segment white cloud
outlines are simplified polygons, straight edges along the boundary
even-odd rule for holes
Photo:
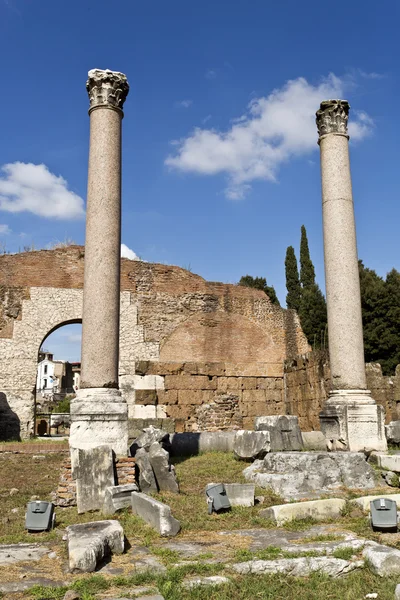
[[[377,80],[384,79],[386,76],[383,74],[382,74],[374,72],[366,72],[360,69],[358,69],[358,72],[361,77],[368,79],[379,79]]]
[[[80,344],[82,340],[82,335],[81,331],[75,332],[70,332],[66,330],[67,331],[62,331],[60,335],[65,338],[68,342],[75,344]]]
[[[202,119],[202,123],[204,124],[208,122],[212,117],[212,115],[210,114],[208,115]]]
[[[217,73],[215,69],[208,69],[205,74],[205,77],[208,79],[215,79],[217,75]]]
[[[185,99],[180,101],[175,102],[175,106],[178,108],[189,108],[193,103],[193,101],[189,99]]]
[[[121,257],[130,259],[131,260],[139,260],[139,258],[134,251],[124,244],[121,244]]]
[[[309,154],[317,149],[317,131],[315,121],[315,113],[321,101],[330,98],[342,98],[347,88],[354,83],[348,78],[340,78],[331,74],[318,84],[312,85],[303,78],[288,81],[282,88],[274,90],[269,96],[253,99],[249,104],[245,114],[233,120],[229,129],[224,132],[213,129],[197,128],[185,138],[173,142],[176,152],[167,157],[165,164],[173,169],[204,175],[226,174],[229,179],[224,193],[228,198],[236,200],[244,197],[251,188],[251,182],[258,180],[276,181],[280,166],[292,158]],[[373,123],[372,119],[364,112],[353,112],[349,125],[349,134],[353,139],[360,140],[370,133]]]
[[[4,235],[12,233],[11,232],[11,230],[7,224],[0,224],[0,235]]]
[[[57,176],[50,172],[46,165],[42,164],[37,165],[30,163],[15,162],[3,165],[1,169],[4,175],[0,177],[0,210],[14,213],[25,212],[30,212],[41,217],[59,219],[76,219],[84,216],[84,203],[82,198],[68,189],[67,181],[62,176]]]

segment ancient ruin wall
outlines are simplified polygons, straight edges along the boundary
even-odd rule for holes
[[[261,414],[275,414],[275,404],[268,409],[265,390],[256,383],[257,378],[283,378],[283,361],[289,357],[307,351],[308,347],[296,315],[273,305],[263,292],[239,286],[210,282],[181,268],[121,259],[120,386],[128,402],[130,417],[142,419],[158,417],[172,419],[178,427],[193,428],[212,427],[212,406],[218,403],[219,422],[226,424],[221,415],[231,413],[234,424],[253,417],[245,407],[246,403]],[[0,439],[26,437],[33,429],[34,391],[38,350],[49,333],[66,323],[81,322],[82,314],[84,247],[72,246],[67,248],[0,256]],[[176,391],[181,400],[175,404],[159,402],[150,406],[141,400],[140,385],[145,392],[148,381],[139,380],[136,365],[140,361],[195,364],[195,372],[187,373],[195,379],[196,387],[185,388],[183,380],[169,379],[179,374],[157,374],[157,386],[163,385],[165,393]],[[232,365],[232,370],[204,374],[215,388],[202,386],[197,378],[201,365],[222,363]],[[199,405],[200,394],[191,393],[192,402],[182,400],[186,392],[214,392],[218,397],[213,400],[209,394],[203,395]],[[205,402],[211,408],[203,410],[198,409]],[[224,383],[224,377],[230,377],[229,386]],[[237,401],[228,395],[235,390],[240,393],[233,394]],[[193,415],[189,420],[189,405]],[[242,377],[250,379],[243,384]]]
[[[319,421],[319,413],[330,391],[330,377],[329,356],[327,351],[315,351],[285,361],[284,374],[284,398],[286,414],[298,415],[302,431],[318,430],[320,428]],[[394,376],[383,376],[380,365],[375,363],[366,363],[367,385],[377,403],[385,407],[386,423],[400,418],[400,364],[397,368]]]

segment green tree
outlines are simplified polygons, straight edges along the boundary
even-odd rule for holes
[[[270,299],[273,304],[280,306],[279,300],[276,294],[275,290],[273,286],[268,286],[265,278],[261,277],[254,277],[247,275],[240,278],[239,285],[240,285],[252,288],[258,289],[265,292]]]
[[[315,284],[315,270],[312,262],[310,256],[307,235],[306,230],[304,224],[301,227],[300,260],[300,281],[303,289],[310,288]]]
[[[310,344],[314,348],[319,348],[326,345],[327,323],[327,318],[326,301],[318,285],[315,281],[315,270],[310,255],[306,230],[305,226],[301,225],[301,232],[300,255],[300,273],[301,297],[299,311],[299,315],[302,328]]]
[[[299,276],[297,260],[295,254],[294,248],[290,246],[286,250],[285,267],[286,285],[287,291],[286,300],[287,308],[299,311],[301,300],[301,288]]]
[[[381,364],[383,373],[386,375],[394,373],[395,368],[400,361],[400,273],[394,269],[388,274],[385,280],[377,274],[374,270],[364,267],[363,263],[359,260],[359,268],[362,310],[365,362],[377,362]]]
[[[326,301],[318,285],[315,283],[309,287],[302,289],[299,313],[300,320],[303,331],[306,336],[308,341],[313,348],[320,348],[326,346],[327,328],[327,318]]]

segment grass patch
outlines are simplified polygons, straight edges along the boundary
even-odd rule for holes
[[[338,548],[333,551],[332,555],[333,557],[338,559],[349,560],[359,551],[355,551],[353,548],[349,547],[345,547],[343,548]]]
[[[269,546],[267,548],[253,552],[246,549],[240,549],[235,552],[235,560],[238,562],[245,562],[256,559],[261,560],[272,560],[286,558],[316,557],[322,554],[314,550],[293,552],[286,551],[279,547]]]

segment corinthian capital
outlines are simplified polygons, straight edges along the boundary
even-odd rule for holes
[[[106,70],[94,69],[89,71],[86,86],[88,92],[90,103],[90,107],[89,111],[98,107],[108,107],[122,111],[123,105],[129,91],[129,85],[126,77],[123,73]]]
[[[341,100],[337,99],[335,100],[328,100],[321,102],[320,108],[316,114],[316,122],[320,139],[324,135],[331,133],[341,134],[347,136],[347,125],[350,106],[346,100]]]

